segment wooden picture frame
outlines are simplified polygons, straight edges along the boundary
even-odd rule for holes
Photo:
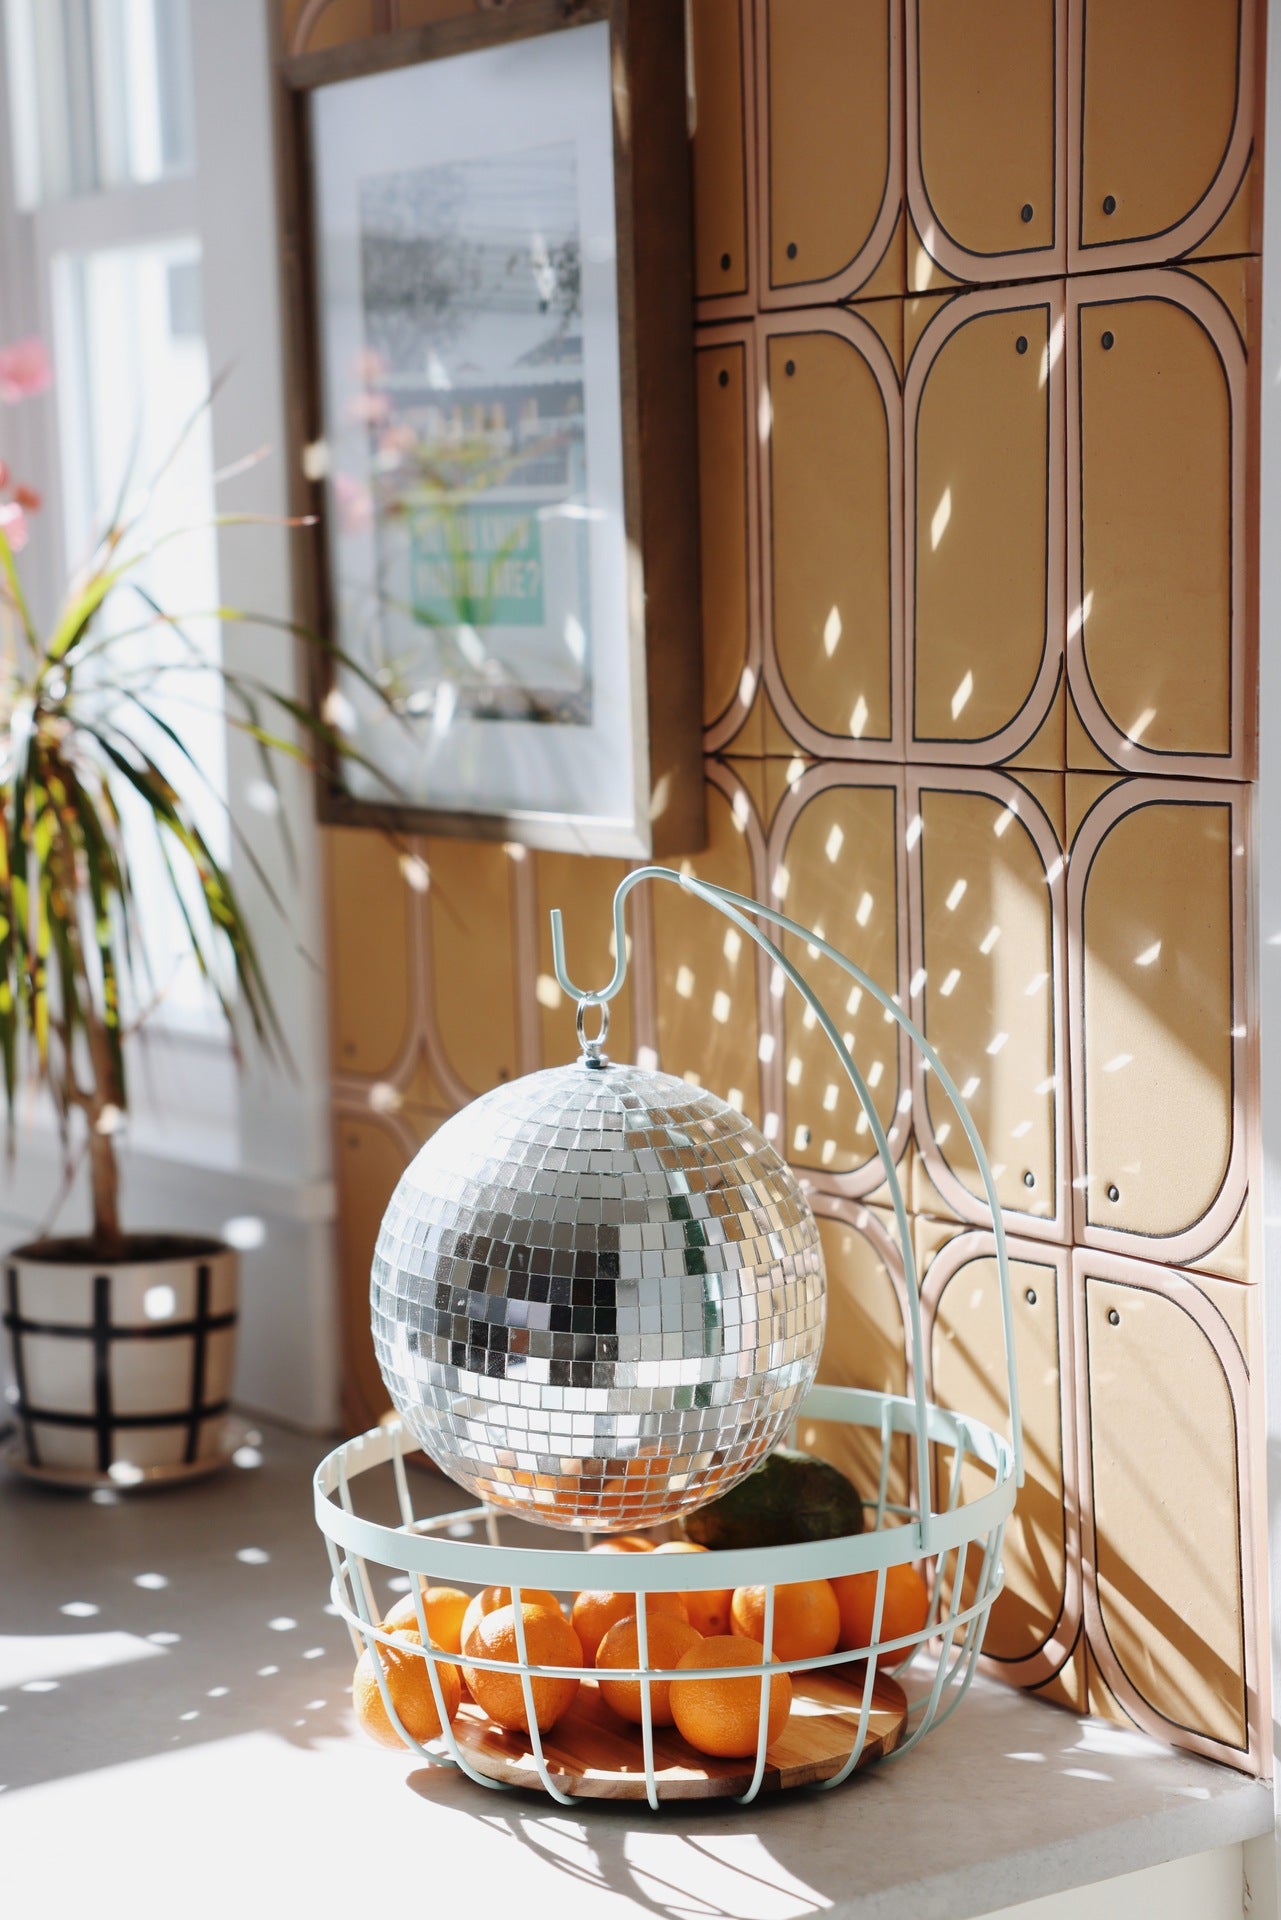
[[[295,542],[297,618],[335,648],[313,675],[312,704],[356,750],[329,752],[317,778],[321,820],[632,858],[694,851],[704,843],[692,229],[683,0],[517,0],[517,4],[279,60],[278,106],[291,507],[314,521]],[[540,325],[553,330],[525,353],[513,349]]]

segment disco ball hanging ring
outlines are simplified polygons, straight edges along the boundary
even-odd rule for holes
[[[808,1203],[787,1164],[748,1120],[716,1095],[668,1075],[612,1063],[601,1052],[609,1014],[604,1000],[583,998],[577,1010],[581,1060],[498,1086],[449,1120],[424,1146],[397,1185],[379,1232],[372,1273],[372,1325],[382,1375],[408,1431],[443,1471],[485,1500],[554,1526],[610,1531],[653,1525],[729,1489],[780,1440],[814,1380],[825,1327],[825,1281],[818,1231]],[[594,1003],[602,1019],[595,1038],[586,1035],[586,1013]]]

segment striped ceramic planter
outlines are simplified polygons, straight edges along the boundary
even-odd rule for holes
[[[27,1465],[51,1478],[63,1475],[76,1483],[97,1474],[121,1483],[214,1464],[224,1456],[238,1307],[238,1265],[235,1251],[219,1242],[182,1235],[133,1236],[125,1259],[97,1262],[84,1240],[49,1240],[13,1249],[4,1260],[3,1321],[8,1342],[13,1416]]]

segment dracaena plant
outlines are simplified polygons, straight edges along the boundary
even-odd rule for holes
[[[171,612],[153,596],[144,579],[149,555],[194,527],[148,536],[147,511],[174,458],[172,452],[157,476],[140,490],[127,483],[47,631],[36,625],[22,581],[20,555],[37,498],[28,488],[10,493],[7,470],[0,475],[0,1053],[11,1134],[19,1091],[33,1081],[51,1096],[63,1143],[69,1182],[86,1152],[89,1160],[95,1254],[107,1260],[125,1251],[119,1208],[119,1129],[129,1098],[125,1039],[163,994],[151,976],[136,869],[139,831],[150,832],[199,969],[219,1001],[234,1038],[248,1029],[271,1052],[284,1050],[278,1021],[237,885],[200,823],[215,790],[164,709],[167,676],[205,676],[231,724],[256,741],[264,776],[278,801],[274,763],[279,754],[310,764],[312,745],[350,751],[335,730],[262,678],[226,667],[197,645],[185,624],[197,614]],[[33,341],[0,353],[0,402],[12,402],[47,385],[47,363]],[[196,610],[204,618],[299,631],[286,621],[222,607]],[[137,636],[150,630],[166,636],[166,657],[138,668]],[[275,899],[256,852],[231,817],[232,845]],[[204,527],[249,523],[257,516],[216,514]],[[17,362],[7,387],[6,360]]]

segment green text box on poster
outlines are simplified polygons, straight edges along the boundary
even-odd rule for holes
[[[415,618],[430,625],[541,626],[544,622],[543,573],[540,524],[533,510],[515,505],[467,503],[414,516],[411,538],[411,595]]]

